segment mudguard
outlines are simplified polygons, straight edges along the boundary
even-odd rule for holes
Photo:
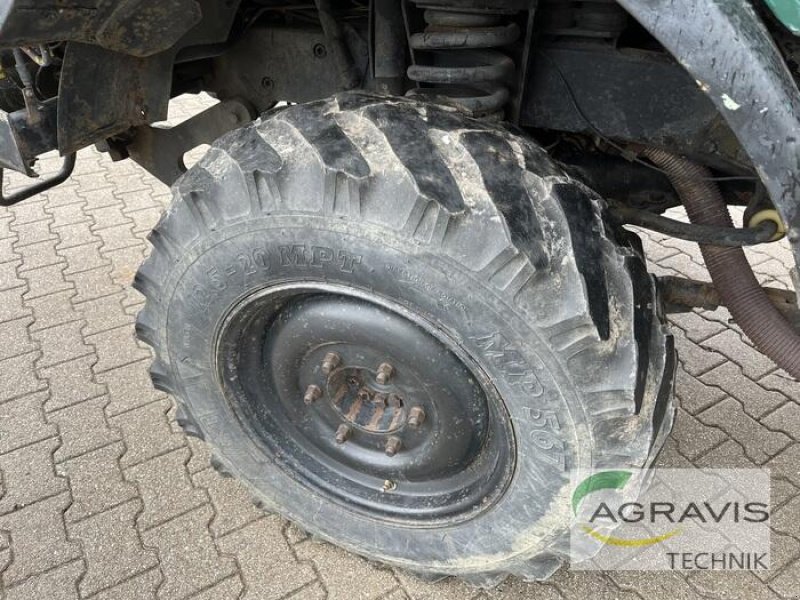
[[[781,55],[764,24],[749,2],[733,2],[729,0],[619,0],[620,4],[650,32],[684,66],[719,109],[752,161],[770,196],[785,222],[796,260],[800,259],[800,136],[800,93]]]

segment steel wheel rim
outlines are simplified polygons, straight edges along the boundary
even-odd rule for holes
[[[215,348],[218,381],[229,405],[258,449],[294,480],[337,503],[367,516],[425,527],[469,519],[494,505],[510,482],[514,467],[514,438],[510,421],[499,395],[483,372],[454,338],[427,319],[391,301],[344,286],[309,282],[269,287],[248,295],[229,311],[217,333]]]

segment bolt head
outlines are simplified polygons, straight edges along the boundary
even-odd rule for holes
[[[321,397],[322,391],[320,387],[316,385],[312,384],[308,386],[304,395],[304,402],[307,404],[311,404]]]
[[[323,361],[321,367],[323,374],[328,375],[334,370],[338,367],[341,362],[341,357],[337,353],[333,352],[329,352],[324,356]]]
[[[335,435],[335,439],[336,443],[341,444],[345,443],[350,436],[351,432],[351,428],[345,424],[341,424],[338,428]]]
[[[425,419],[425,413],[423,408],[416,406],[409,411],[409,415],[407,421],[408,425],[415,428],[421,425]]]
[[[393,436],[387,440],[385,447],[385,452],[387,456],[391,457],[395,456],[400,449],[402,443],[399,437]]]
[[[382,385],[387,384],[394,372],[394,369],[392,365],[388,363],[381,363],[377,370],[376,379],[377,383]]]

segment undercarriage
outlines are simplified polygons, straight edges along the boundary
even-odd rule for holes
[[[572,523],[562,504],[570,469],[649,468],[672,424],[675,352],[664,314],[725,305],[754,346],[795,378],[800,378],[800,313],[794,293],[760,287],[742,249],[787,238],[800,259],[797,171],[800,139],[800,53],[793,13],[767,3],[718,0],[215,0],[128,0],[115,3],[7,2],[0,15],[0,167],[30,175],[31,185],[0,197],[0,205],[14,205],[69,179],[81,149],[93,145],[116,161],[133,160],[174,190],[174,201],[150,236],[154,248],[134,284],[148,300],[137,321],[137,335],[154,349],[153,384],[175,396],[180,425],[212,446],[216,468],[245,480],[259,504],[350,550],[433,579],[452,575],[489,587],[510,574],[533,580],[548,577],[568,557],[564,546]],[[635,227],[697,243],[713,281],[651,276]],[[165,125],[171,97],[208,93],[217,103],[176,126]],[[57,173],[38,173],[36,158],[54,150],[64,158]],[[204,144],[211,148],[189,169],[186,154]],[[744,207],[742,223],[733,224],[730,206]],[[664,215],[676,206],[685,209],[687,221]]]

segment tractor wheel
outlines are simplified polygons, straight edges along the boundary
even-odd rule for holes
[[[567,499],[570,469],[649,465],[672,424],[672,346],[661,319],[655,290],[634,237],[614,230],[603,218],[604,203],[592,192],[563,173],[538,146],[497,126],[416,101],[350,94],[266,114],[260,121],[225,135],[174,187],[175,199],[151,235],[154,250],[137,275],[136,286],[148,299],[136,322],[139,336],[154,348],[153,382],[176,397],[180,425],[212,446],[215,466],[245,481],[260,505],[293,521],[308,532],[368,558],[400,567],[431,579],[452,575],[489,587],[511,573],[530,580],[548,577],[567,556],[570,513]]]

